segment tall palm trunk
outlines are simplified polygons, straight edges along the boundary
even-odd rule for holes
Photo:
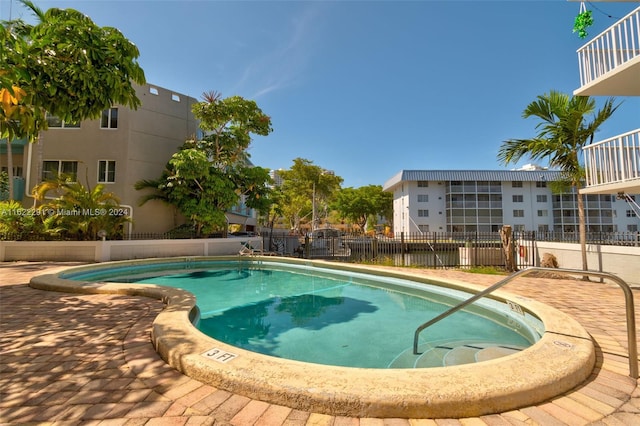
[[[578,186],[573,186],[576,191],[578,209],[579,227],[579,239],[581,248],[582,266],[583,270],[588,270],[587,258],[586,245],[586,222],[585,217],[584,196],[578,192]],[[583,276],[583,280],[587,281],[590,278],[587,276]]]
[[[10,201],[14,199],[14,182],[13,167],[12,148],[11,141],[7,138],[6,142],[7,148],[7,163],[8,185],[9,193],[8,200]]]

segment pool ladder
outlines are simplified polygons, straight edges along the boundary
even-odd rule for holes
[[[418,351],[418,341],[420,332],[443,319],[458,311],[479,299],[491,293],[512,281],[516,278],[527,275],[533,272],[550,272],[554,274],[565,275],[573,275],[592,276],[609,279],[619,285],[623,291],[625,297],[628,347],[629,365],[630,376],[635,379],[639,379],[638,364],[638,357],[636,336],[635,311],[632,291],[628,284],[620,278],[610,273],[597,271],[554,268],[530,267],[514,273],[504,279],[451,308],[443,313],[419,326],[414,333],[413,350],[414,355],[421,355]]]

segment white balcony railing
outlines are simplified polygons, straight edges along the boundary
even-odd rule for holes
[[[579,67],[581,87],[623,64],[640,55],[640,6],[578,50]]]
[[[586,184],[587,188],[599,185],[622,183],[640,179],[640,128],[630,132],[596,143],[585,146],[583,150],[585,160],[586,178]]]

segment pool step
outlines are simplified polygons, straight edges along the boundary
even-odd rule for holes
[[[451,341],[449,342],[442,342],[435,345],[424,344],[419,346],[419,355],[413,355],[413,348],[409,348],[401,353],[390,363],[389,368],[423,368],[449,366],[485,361],[513,354],[526,348],[515,345],[506,345],[486,342],[466,341]]]

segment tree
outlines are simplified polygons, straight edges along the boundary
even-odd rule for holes
[[[51,199],[40,207],[40,216],[44,218],[44,224],[49,233],[59,233],[68,238],[79,240],[94,240],[99,236],[99,232],[103,230],[111,237],[122,235],[123,225],[130,221],[125,209],[121,209],[118,197],[110,192],[105,192],[105,185],[99,184],[92,188],[70,180],[63,175],[54,180],[42,182],[34,188],[34,196],[39,201],[43,201],[50,192],[61,195],[57,198]]]
[[[141,205],[152,199],[158,199],[173,205],[194,224],[197,236],[219,230],[226,232],[226,212],[242,199],[247,207],[263,210],[268,209],[270,177],[267,170],[250,164],[248,151],[251,141],[251,134],[267,136],[272,130],[270,117],[264,114],[254,101],[244,99],[238,96],[223,99],[216,92],[204,93],[204,101],[192,105],[194,115],[200,122],[200,126],[208,134],[200,140],[188,140],[170,159],[164,172],[158,180],[139,181],[135,184],[136,189],[153,188],[154,192],[141,197]]]
[[[381,185],[370,185],[357,188],[344,188],[337,192],[335,200],[332,205],[339,213],[342,217],[355,223],[361,228],[363,232],[366,231],[366,223],[371,216],[381,216],[387,218],[392,217],[393,205],[393,194],[383,191]]]
[[[291,169],[279,172],[283,180],[282,191],[281,209],[284,215],[288,219],[293,230],[298,231],[303,220],[311,217],[311,222],[315,219],[317,223],[311,223],[311,228],[315,228],[319,219],[318,212],[326,212],[330,202],[342,183],[342,178],[326,171],[309,160],[301,158],[295,158]]]
[[[576,194],[578,205],[579,229],[583,269],[587,271],[586,242],[586,227],[583,196],[577,190],[582,187],[585,177],[584,169],[581,163],[579,153],[586,143],[592,143],[595,132],[615,111],[619,105],[614,105],[615,99],[609,98],[600,110],[596,111],[596,104],[593,98],[581,96],[571,96],[555,91],[537,97],[537,100],[530,103],[523,112],[523,118],[534,117],[541,121],[535,126],[539,133],[531,139],[511,139],[503,142],[498,153],[498,159],[505,164],[516,162],[526,156],[534,160],[548,159],[550,166],[561,170],[564,181],[568,183]],[[588,115],[593,115],[589,122]]]
[[[0,138],[7,138],[8,163],[11,167],[11,142],[20,137],[34,142],[40,131],[47,129],[46,114],[54,115],[63,120],[76,122],[99,117],[102,111],[116,104],[137,108],[140,104],[132,83],[145,84],[144,72],[137,62],[139,54],[138,48],[114,28],[97,26],[90,18],[75,10],[52,8],[44,12],[28,0],[20,0],[34,14],[39,22],[35,25],[30,25],[20,20],[3,22],[0,34]],[[10,197],[13,197],[12,167],[9,168]]]
[[[0,201],[0,239],[17,240],[23,240],[34,234],[39,235],[42,228],[42,223],[39,215],[36,214],[36,211],[24,209],[21,204],[15,201],[10,200],[8,201]]]

